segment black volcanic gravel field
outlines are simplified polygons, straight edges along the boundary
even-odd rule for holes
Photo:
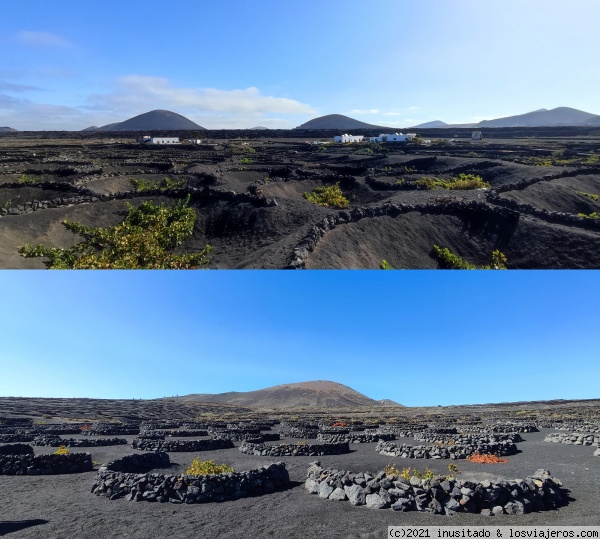
[[[516,136],[512,139],[491,139],[476,143],[462,137],[442,145],[319,145],[292,138],[208,140],[206,144],[151,148],[133,144],[134,139],[84,138],[49,139],[26,135],[0,137],[0,268],[43,268],[42,259],[23,259],[17,249],[25,243],[64,247],[74,245],[75,237],[60,224],[66,219],[92,226],[111,226],[123,220],[127,200],[135,205],[151,199],[169,204],[189,194],[197,216],[194,233],[180,249],[193,252],[212,244],[211,268],[378,268],[384,258],[395,268],[437,268],[432,245],[445,246],[466,260],[477,265],[490,264],[492,250],[499,249],[507,256],[509,268],[600,268],[600,220],[576,216],[593,214],[600,209],[600,202],[582,194],[600,195],[600,139],[592,137],[527,139]],[[490,189],[453,191],[414,189],[414,182],[424,178],[448,179],[461,174],[477,174],[492,185]],[[320,207],[306,200],[302,194],[320,186],[338,183],[351,205],[344,210]],[[164,191],[136,192],[130,178],[159,182],[165,177],[182,184],[179,188]]]
[[[269,495],[226,502],[195,505],[180,505],[112,500],[89,493],[96,472],[57,476],[0,476],[0,532],[15,538],[59,537],[70,538],[124,537],[133,538],[162,537],[184,538],[191,537],[255,538],[272,537],[299,538],[303,537],[364,538],[383,537],[388,525],[598,525],[600,458],[592,456],[593,447],[556,444],[542,441],[550,429],[541,432],[523,434],[524,441],[517,444],[521,452],[509,458],[509,463],[480,465],[462,460],[456,461],[464,479],[523,478],[539,468],[545,468],[562,481],[572,499],[568,505],[555,510],[516,516],[487,517],[469,514],[458,514],[451,517],[414,512],[398,513],[390,509],[378,510],[322,499],[307,492],[303,485],[308,465],[315,457],[289,457],[284,459],[292,481],[289,489]],[[324,467],[375,472],[383,469],[391,460],[375,452],[375,444],[351,444],[352,452],[346,455],[318,457]],[[237,448],[202,453],[202,459],[214,459],[240,470],[252,469],[271,462],[273,458],[242,455]],[[397,459],[393,462],[397,467],[412,466],[423,470],[427,465],[435,472],[446,473],[447,460]],[[91,448],[92,460],[105,462],[134,451],[127,446]],[[197,453],[171,453],[172,467],[166,473],[182,473]],[[36,454],[53,452],[53,448],[35,447]],[[416,443],[411,438],[402,441]]]

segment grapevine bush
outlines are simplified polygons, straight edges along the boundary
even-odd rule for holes
[[[88,227],[76,222],[63,221],[63,226],[75,234],[82,236],[85,240],[70,248],[45,247],[41,244],[35,246],[27,244],[18,250],[25,258],[40,257],[49,258],[44,264],[51,269],[193,269],[208,264],[207,255],[213,249],[208,245],[198,253],[182,254],[171,254],[167,252],[182,244],[184,240],[192,234],[196,216],[195,211],[188,206],[189,196],[185,199],[178,201],[173,207],[147,201],[137,208],[127,202],[129,212],[122,223],[108,228],[98,228]]]
[[[318,205],[326,207],[331,207],[344,208],[348,206],[350,202],[344,196],[338,182],[335,185],[319,187],[315,188],[312,193],[305,192],[303,195],[307,200]]]
[[[233,473],[234,469],[224,464],[217,465],[213,459],[205,461],[201,461],[199,456],[192,461],[192,463],[185,472],[186,475],[215,475],[223,473]]]

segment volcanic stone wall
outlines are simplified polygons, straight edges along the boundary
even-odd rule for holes
[[[214,432],[214,439],[229,439],[233,441],[246,441],[256,443],[260,443],[268,441],[277,441],[281,439],[280,433],[250,433],[226,431]]]
[[[208,436],[209,433],[208,430],[171,430],[169,431],[162,432],[163,438],[164,436],[173,437],[201,437]]]
[[[91,490],[94,494],[105,496],[112,500],[124,497],[131,501],[149,501],[168,502],[176,504],[185,503],[189,504],[196,503],[217,502],[267,494],[285,488],[289,482],[289,476],[284,463],[275,463],[254,470],[214,475],[196,476],[182,475],[178,476],[148,473],[144,474],[117,472],[101,466]]]
[[[58,474],[79,473],[93,470],[91,455],[88,453],[73,453],[66,455],[42,455],[34,456],[30,454],[12,455],[0,455],[0,475],[45,475]]]
[[[308,444],[280,444],[276,445],[256,444],[244,442],[239,447],[240,452],[251,455],[268,456],[311,456],[334,455],[345,453],[350,451],[348,442],[336,443]]]
[[[290,427],[286,434],[291,437],[295,438],[310,439],[316,439],[319,432],[317,428],[295,427]]]
[[[438,435],[429,433],[419,432],[414,435],[415,439],[421,442],[451,445],[471,445],[490,444],[508,441],[515,443],[524,441],[519,433],[507,433],[470,435],[468,434],[442,434]]]
[[[94,436],[121,435],[137,435],[140,431],[139,425],[129,425],[99,424],[94,424],[91,429],[84,429],[79,432],[83,435]]]
[[[154,468],[166,467],[170,465],[170,459],[168,454],[164,452],[154,452],[156,453],[136,454],[127,455],[118,459],[111,461],[103,466],[108,470],[116,472],[135,473],[141,473],[146,472]]]
[[[317,494],[322,498],[340,501],[346,500],[355,505],[365,505],[371,508],[381,509],[390,508],[396,511],[410,511],[414,510],[430,512],[435,514],[450,515],[457,513],[477,513],[488,516],[504,514],[521,514],[552,509],[567,503],[567,497],[559,480],[552,477],[549,471],[539,469],[533,475],[521,480],[492,482],[484,481],[477,483],[451,478],[420,479],[413,477],[408,480],[402,477],[386,475],[384,471],[374,475],[365,472],[355,473],[341,470],[323,469],[317,461],[309,466],[305,487],[310,493]]]
[[[70,191],[61,196],[39,201],[38,200],[30,201],[8,208],[0,207],[0,216],[10,215],[19,215],[46,209],[79,204],[88,204],[103,201],[127,199],[142,197],[167,196],[182,198],[189,194],[192,199],[210,199],[221,200],[238,203],[245,202],[257,207],[267,207],[279,205],[275,199],[249,193],[236,193],[235,191],[218,189],[206,186],[200,189],[192,187],[173,189],[152,189],[139,192],[135,191],[119,192],[111,194],[97,194],[83,187],[59,182],[35,182],[35,187],[60,191]],[[23,187],[24,184],[14,183],[5,183],[4,188],[14,188]]]
[[[34,446],[43,446],[58,447],[62,446],[69,447],[95,447],[104,446],[123,445],[127,444],[127,440],[118,438],[107,438],[68,439],[64,439],[57,436],[50,436],[45,435],[34,438],[33,443]]]
[[[405,444],[398,444],[391,442],[379,442],[376,447],[376,452],[388,456],[405,458],[426,459],[464,459],[475,453],[494,454],[502,456],[516,454],[517,448],[514,443],[507,441],[495,443],[485,443],[465,445],[437,446],[439,445],[427,446],[422,445],[416,446]]]
[[[381,441],[389,441],[395,439],[395,435],[390,433],[370,433],[350,432],[347,434],[329,434],[319,433],[317,437],[317,441],[331,443],[341,443],[345,442],[350,443],[371,443]]]
[[[566,430],[571,432],[592,433],[600,433],[600,425],[591,423],[562,423],[558,424],[554,423],[555,424],[549,425],[550,428],[554,428],[558,430]]]
[[[510,208],[498,206],[478,201],[452,201],[444,203],[406,204],[386,203],[381,206],[373,207],[357,207],[349,211],[343,211],[327,216],[311,227],[306,235],[295,247],[288,269],[303,269],[307,258],[327,232],[340,225],[358,221],[364,218],[373,218],[387,216],[394,218],[399,215],[411,212],[418,212],[430,214],[484,215],[508,221],[516,221],[519,217],[519,210]],[[586,221],[585,219],[574,216],[575,222]],[[570,217],[565,217],[565,222],[573,223]],[[542,210],[547,214],[547,210]]]
[[[135,438],[132,442],[132,448],[145,451],[155,451],[182,452],[205,451],[233,448],[234,446],[233,442],[230,438],[219,439],[197,440],[159,440],[153,439]]]
[[[24,444],[16,443],[17,444],[6,445],[0,446],[0,455],[22,455],[26,454],[29,455],[33,455],[34,451],[32,446]]]
[[[550,442],[577,445],[598,445],[600,442],[600,435],[598,434],[576,432],[570,433],[557,432],[548,434],[543,441]]]
[[[28,434],[22,433],[24,434],[0,434],[0,443],[5,443],[26,442],[32,442],[34,438],[34,434]]]

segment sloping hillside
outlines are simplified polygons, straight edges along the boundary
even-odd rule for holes
[[[260,408],[318,408],[375,407],[382,406],[381,402],[372,399],[344,385],[329,381],[313,381],[297,383],[285,384],[248,392],[231,392],[219,394],[194,394],[179,398],[186,400],[194,400],[202,402],[230,404],[240,406],[248,406]],[[386,401],[386,405],[390,405],[390,401]]]

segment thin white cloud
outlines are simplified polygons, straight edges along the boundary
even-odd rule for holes
[[[92,125],[102,126],[110,123],[123,121],[136,115],[156,109],[168,109],[183,115],[202,126],[211,129],[229,128],[234,129],[262,126],[285,129],[298,126],[317,114],[310,105],[291,99],[264,95],[255,87],[237,90],[222,90],[211,88],[178,88],[164,78],[133,75],[118,79],[113,91],[100,95],[96,94],[88,97],[86,104],[41,103],[12,94],[36,89],[6,81],[0,88],[0,124],[23,130],[79,130]]]
[[[380,113],[380,109],[369,109],[365,110],[361,109],[353,109],[347,114],[376,114]]]
[[[27,99],[18,98],[0,93],[0,125],[14,128],[20,130],[58,130],[81,129],[80,124],[86,121],[86,116],[77,108],[60,105],[37,103]]]
[[[135,75],[118,78],[115,90],[111,93],[102,95],[97,94],[90,96],[91,108],[109,110],[117,112],[138,113],[161,108],[174,109],[181,114],[213,112],[211,113],[226,112],[232,114],[315,114],[314,109],[308,105],[292,99],[262,95],[256,87],[232,90],[221,90],[213,88],[195,88],[175,87],[166,78]]]
[[[60,35],[48,32],[38,31],[20,31],[17,36],[19,42],[26,45],[41,47],[66,48],[70,47],[71,43],[66,39]]]
[[[0,80],[0,91],[15,93],[19,93],[31,91],[38,91],[42,89],[34,86],[16,84]]]

